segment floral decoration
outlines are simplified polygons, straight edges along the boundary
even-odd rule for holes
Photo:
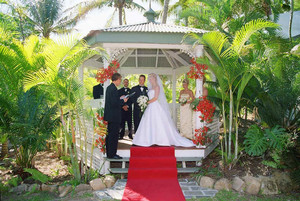
[[[113,60],[109,65],[108,68],[100,68],[97,73],[96,76],[96,80],[101,83],[103,84],[103,83],[109,79],[111,79],[112,75],[117,72],[117,70],[120,66],[119,62],[117,60]]]
[[[211,137],[210,139],[207,135],[208,130],[209,132],[209,127],[205,126],[204,127],[199,129],[195,129],[195,132],[194,139],[192,140],[194,144],[199,145],[204,145],[208,143],[211,143],[212,142]]]
[[[199,102],[195,109],[195,111],[197,111],[201,112],[201,115],[199,116],[202,122],[203,121],[209,123],[211,123],[213,119],[214,113],[216,108],[210,100],[208,100],[205,96],[203,97],[199,97]]]
[[[205,64],[201,64],[197,63],[196,59],[192,57],[191,62],[193,64],[190,68],[190,70],[187,74],[189,78],[194,79],[198,79],[202,78],[205,74],[205,70],[209,69],[207,68],[209,67]]]
[[[99,148],[101,152],[105,153],[106,149],[106,145],[105,141],[107,134],[107,124],[109,124],[105,121],[103,116],[101,117],[97,112],[96,114],[96,121],[97,126],[94,130],[97,135],[95,143],[95,146]]]

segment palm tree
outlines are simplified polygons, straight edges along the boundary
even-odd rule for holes
[[[162,19],[162,24],[165,24],[167,20],[169,5],[169,1],[171,0],[164,0],[163,14]]]
[[[108,21],[107,26],[111,26],[115,13],[118,12],[119,25],[123,25],[123,21],[126,25],[126,22],[125,9],[133,9],[141,11],[145,10],[146,9],[132,0],[89,0],[91,1],[82,2],[67,10],[72,12],[70,13],[78,13],[75,18],[74,18],[76,22],[83,18],[84,17],[91,11],[97,9],[101,9],[105,7],[105,6],[110,7],[115,7],[114,11],[112,15]]]
[[[84,126],[81,121],[83,113],[83,107],[84,93],[82,84],[78,80],[77,70],[84,60],[100,52],[94,49],[90,49],[84,41],[71,38],[56,43],[52,41],[48,41],[48,45],[44,49],[43,53],[46,59],[44,68],[36,71],[29,72],[25,75],[25,79],[24,83],[26,91],[38,87],[52,92],[54,101],[58,106],[58,110],[60,114],[61,128],[63,131],[64,136],[61,137],[66,139],[66,145],[69,150],[73,172],[76,180],[81,182],[81,176],[80,169],[78,165],[77,149],[76,144],[74,124],[73,124],[75,117],[79,122],[79,126],[82,127]],[[87,164],[87,142],[85,142],[85,154],[81,154],[85,157],[85,164]],[[84,138],[86,139],[86,129],[83,127]],[[67,125],[67,121],[70,121],[71,129]],[[80,143],[80,149],[84,148]],[[69,133],[73,133],[70,138]],[[85,169],[86,173],[89,170]],[[81,138],[81,131],[80,133],[80,140]]]
[[[210,54],[212,55],[216,63],[215,65],[210,63],[208,59],[206,58],[199,59],[199,61],[207,64],[215,75],[220,86],[223,107],[223,122],[224,124],[226,115],[224,110],[226,101],[229,100],[229,114],[228,137],[228,143],[227,145],[228,149],[227,158],[231,160],[231,147],[233,124],[234,119],[236,127],[235,131],[236,133],[235,140],[235,151],[234,158],[237,159],[238,151],[238,122],[239,104],[244,90],[252,76],[250,66],[251,63],[244,62],[243,57],[243,52],[252,47],[247,44],[250,37],[259,30],[270,27],[277,27],[278,25],[274,23],[258,19],[248,23],[235,33],[235,36],[231,42],[229,41],[227,36],[219,31],[215,31],[204,34],[200,39],[199,36],[191,35],[199,41],[196,42],[206,45],[209,49]],[[224,130],[224,135],[226,134],[226,130]]]
[[[29,0],[24,0],[28,7],[28,10],[29,18],[34,25],[36,29],[43,37],[48,38],[49,38],[51,33],[68,33],[72,31],[72,29],[75,25],[74,19],[69,18],[63,16],[64,11],[62,11],[62,1],[60,0],[39,0],[34,3],[33,2]]]

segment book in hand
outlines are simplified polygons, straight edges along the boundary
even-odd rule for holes
[[[134,92],[132,93],[125,96],[119,98],[121,99],[126,99],[131,97],[137,92]]]

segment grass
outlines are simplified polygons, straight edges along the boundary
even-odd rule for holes
[[[270,196],[258,195],[260,196],[249,195],[245,194],[245,195],[237,193],[238,192],[228,191],[219,191],[214,198],[205,198],[191,199],[187,199],[187,201],[232,201],[257,201],[293,201],[300,200],[299,195],[278,195]]]
[[[48,201],[56,199],[56,197],[55,195],[48,192],[45,192],[42,191],[28,195],[24,194],[20,195],[15,195],[6,197],[5,196],[3,200],[10,201],[42,201]]]

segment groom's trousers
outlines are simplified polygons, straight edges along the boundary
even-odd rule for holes
[[[117,151],[118,144],[119,132],[120,123],[112,122],[108,122],[108,134],[106,138],[106,147],[107,157],[110,158],[114,157],[116,155]]]

